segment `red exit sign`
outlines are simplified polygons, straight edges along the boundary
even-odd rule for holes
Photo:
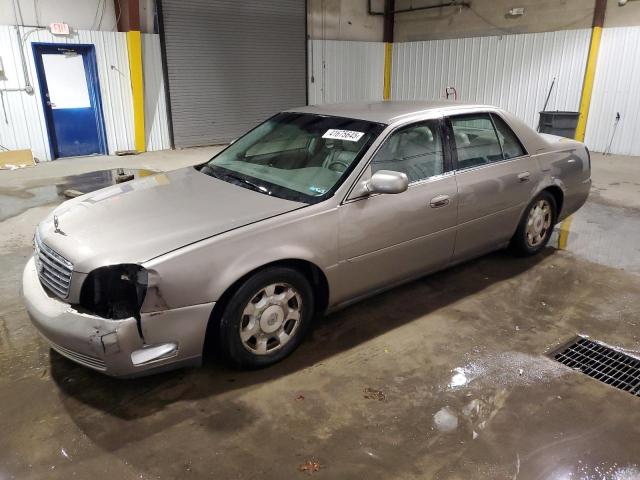
[[[70,34],[70,30],[68,24],[64,23],[51,23],[49,27],[50,28],[50,32],[55,35],[68,35]]]

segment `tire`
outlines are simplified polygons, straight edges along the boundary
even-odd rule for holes
[[[218,332],[218,346],[225,357],[233,366],[244,369],[255,369],[269,366],[283,359],[294,351],[300,344],[311,326],[314,310],[314,298],[311,286],[306,277],[297,270],[286,267],[269,267],[254,274],[233,293],[223,311]]]
[[[517,229],[511,241],[511,248],[514,253],[520,256],[530,256],[539,253],[547,244],[552,233],[557,220],[557,208],[555,199],[552,194],[546,191],[542,191],[526,208],[520,221]]]

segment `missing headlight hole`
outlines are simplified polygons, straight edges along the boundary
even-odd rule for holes
[[[89,274],[83,283],[80,299],[80,306],[96,315],[110,319],[122,319],[134,317],[138,320],[138,326],[140,331],[140,309],[145,298],[148,282],[148,275],[144,268],[135,264],[122,264],[95,269]]]

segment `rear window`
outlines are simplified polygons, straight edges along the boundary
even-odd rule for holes
[[[452,117],[450,120],[453,131],[458,163],[458,169],[472,168],[473,167],[503,160],[502,148],[490,117],[488,113],[476,114]]]

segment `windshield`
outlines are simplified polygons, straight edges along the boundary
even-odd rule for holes
[[[267,194],[291,200],[314,203],[330,196],[355,166],[372,142],[383,131],[384,125],[355,119],[290,112],[277,114],[242,137],[200,168],[202,172],[229,182]]]

